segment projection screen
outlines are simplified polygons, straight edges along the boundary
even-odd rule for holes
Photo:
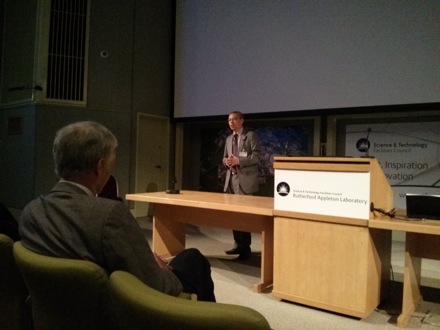
[[[233,110],[239,110],[245,113],[257,113],[333,109],[410,104],[435,103],[440,101],[440,0],[394,0],[381,1],[365,0],[341,1],[287,0],[177,0],[176,11],[174,118],[181,118],[224,115]]]

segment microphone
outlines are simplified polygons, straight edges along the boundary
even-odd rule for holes
[[[174,176],[172,180],[171,181],[171,185],[170,189],[167,189],[166,192],[168,194],[180,194],[180,190],[176,189],[175,188],[175,184],[177,181],[176,177]]]

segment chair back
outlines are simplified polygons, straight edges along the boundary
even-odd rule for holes
[[[14,241],[8,236],[0,233],[0,329],[7,329],[11,330],[16,329],[31,329],[31,317],[25,302],[28,296],[28,292],[22,277],[17,267],[13,257],[13,247]]]
[[[21,242],[15,242],[13,249],[14,257],[30,293],[34,326],[36,330],[42,329],[47,330],[72,329],[119,329],[118,323],[114,315],[109,295],[108,287],[109,279],[105,270],[91,261],[68,259],[46,256],[36,253],[24,247]]]
[[[117,180],[113,175],[111,175],[102,190],[98,195],[98,197],[102,197],[115,200],[122,201],[122,199],[119,195],[118,181]]]
[[[206,302],[183,299],[165,294],[149,287],[131,274],[124,271],[115,271],[110,276],[110,290],[115,303],[115,307],[123,329],[137,330],[144,329],[168,329],[191,330],[208,329],[212,330],[221,329],[251,329],[255,330],[264,329],[270,329],[268,322],[259,312],[247,307],[220,303]]]

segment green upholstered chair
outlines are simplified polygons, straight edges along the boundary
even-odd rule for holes
[[[123,271],[115,271],[110,276],[110,287],[116,310],[123,329],[131,330],[142,329],[186,329],[190,330],[207,329],[213,330],[220,329],[250,329],[254,330],[263,329],[270,329],[268,322],[261,314],[251,308],[235,305],[182,299],[167,295],[149,287],[131,274]]]
[[[109,279],[105,270],[96,264],[88,261],[50,257],[35,253],[24,247],[20,242],[16,242],[13,247],[14,258],[28,288],[31,297],[33,321],[35,330],[84,329],[115,329],[120,327],[113,311],[108,289]]]
[[[28,296],[28,292],[22,277],[17,267],[13,257],[13,247],[14,241],[8,236],[0,233],[0,329],[16,330],[31,329],[32,327],[32,321],[30,311],[26,305],[26,300]]]

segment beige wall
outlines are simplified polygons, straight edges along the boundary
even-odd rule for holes
[[[5,29],[2,35],[5,45],[2,49],[2,69],[0,115],[0,199],[8,208],[21,209],[29,200],[42,193],[47,192],[56,180],[53,170],[51,147],[56,130],[67,123],[80,120],[97,120],[109,127],[119,139],[118,161],[115,172],[119,182],[121,196],[135,189],[137,112],[168,118],[172,107],[172,60],[174,0],[130,0],[126,1],[112,0],[91,0],[88,80],[87,84],[88,98],[86,106],[74,106],[55,104],[40,104],[33,101],[33,93],[40,92],[29,90],[9,92],[11,86],[32,85],[38,58],[34,50],[39,48],[41,40],[37,33],[37,0],[20,1],[0,0],[0,8],[5,5],[5,11],[0,14],[5,21]],[[23,121],[23,133],[12,135],[7,133],[7,120],[12,116],[20,116]],[[104,49],[109,55],[106,59],[99,55]]]

